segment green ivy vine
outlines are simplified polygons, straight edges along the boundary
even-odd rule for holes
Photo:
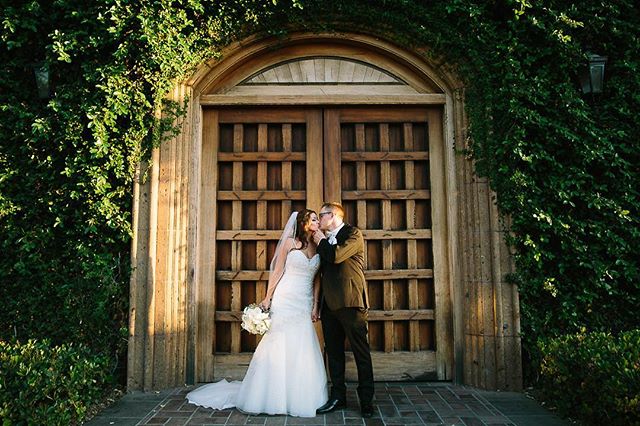
[[[640,246],[638,116],[640,109],[640,15],[633,0],[601,1],[456,0],[428,2],[405,0],[281,0],[168,0],[28,1],[17,3],[2,0],[0,47],[0,255],[2,339],[50,336],[56,342],[80,341],[96,351],[123,355],[126,343],[132,194],[136,166],[171,130],[171,117],[180,114],[180,106],[163,105],[166,92],[203,62],[218,55],[231,42],[253,34],[285,35],[289,31],[361,31],[386,37],[405,47],[427,47],[429,53],[452,64],[465,84],[473,155],[480,175],[488,177],[501,212],[510,218],[517,270],[510,278],[519,285],[525,350],[535,354],[536,339],[586,329],[615,331],[638,328],[640,265],[636,249]],[[582,95],[577,78],[590,51],[608,55],[604,93],[592,96]],[[32,66],[42,60],[50,70],[51,96],[39,100]],[[154,112],[163,107],[174,114],[161,121]]]

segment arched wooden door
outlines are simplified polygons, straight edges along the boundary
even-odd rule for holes
[[[213,235],[200,235],[211,256],[205,263],[215,278],[207,281],[200,296],[209,301],[198,310],[198,381],[243,377],[258,339],[240,330],[240,312],[245,305],[261,300],[266,290],[269,262],[283,226],[292,211],[306,207],[318,210],[324,200],[342,202],[347,212],[347,221],[359,227],[365,236],[367,268],[365,272],[370,297],[369,332],[376,380],[452,379],[452,347],[450,283],[446,272],[445,223],[442,153],[442,111],[440,107],[386,107],[322,108],[294,108],[205,109],[203,128],[203,207],[215,229]],[[352,357],[348,357],[347,376],[355,380],[356,372]]]
[[[183,129],[154,150],[148,179],[135,180],[134,193],[128,382],[128,390],[156,390],[226,377],[242,377],[256,342],[239,331],[239,308],[258,299],[264,289],[270,252],[289,211],[304,206],[318,208],[323,199],[343,201],[351,222],[361,227],[366,235],[369,291],[373,302],[370,325],[376,379],[429,378],[447,379],[488,389],[520,390],[522,386],[518,288],[504,279],[514,266],[503,238],[505,231],[487,181],[478,178],[472,161],[454,151],[454,142],[461,151],[467,148],[464,83],[455,76],[454,68],[426,53],[430,49],[405,50],[379,36],[356,33],[314,33],[290,31],[285,38],[251,36],[229,46],[221,56],[201,65],[189,79],[176,85],[168,97],[189,111],[177,124]],[[141,177],[148,166],[140,164]]]

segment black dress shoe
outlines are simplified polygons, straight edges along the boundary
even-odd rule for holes
[[[361,412],[362,418],[371,418],[373,415],[373,406],[371,405],[363,405],[361,408]]]
[[[337,409],[341,409],[346,407],[346,402],[338,399],[329,399],[323,406],[319,407],[316,411],[317,414],[323,414],[331,412]]]

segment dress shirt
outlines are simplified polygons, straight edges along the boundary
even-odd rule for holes
[[[336,245],[337,243],[336,236],[343,227],[344,225],[344,223],[341,224],[341,225],[332,231],[330,231],[327,235],[328,243],[332,245]]]

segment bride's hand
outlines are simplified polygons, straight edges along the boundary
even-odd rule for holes
[[[258,305],[263,311],[267,311],[270,309],[271,301],[270,299],[266,298],[265,299],[261,301]]]
[[[311,318],[312,318],[312,322],[315,322],[319,320],[320,319],[320,315],[319,308],[317,305],[313,307]]]

